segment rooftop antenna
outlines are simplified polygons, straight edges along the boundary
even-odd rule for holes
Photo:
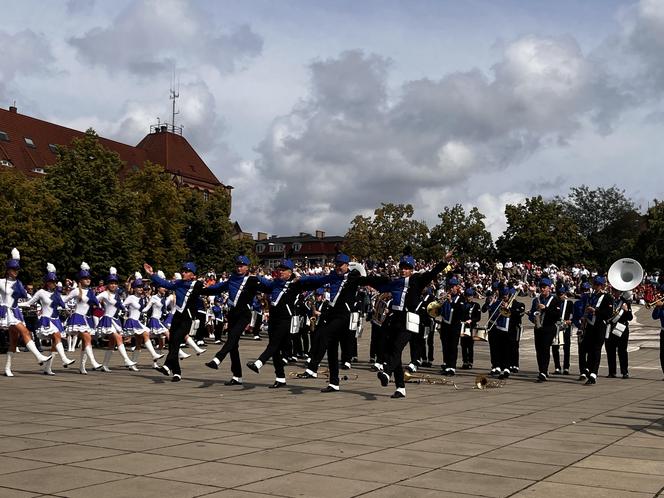
[[[176,111],[176,101],[179,97],[179,85],[180,87],[179,75],[177,81],[177,90],[175,87],[175,70],[173,73],[173,79],[170,91],[170,98],[173,102],[172,103],[172,132],[175,133],[175,117],[178,113],[179,115],[179,111],[180,110]]]

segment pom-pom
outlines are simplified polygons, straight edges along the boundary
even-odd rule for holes
[[[82,262],[80,266],[81,270],[85,271],[89,271],[90,270],[90,266],[85,262]]]
[[[162,279],[165,279],[165,275],[163,271],[159,270],[157,272],[158,277]]]
[[[47,263],[47,272],[50,273],[55,273],[56,271],[56,267],[51,263]]]
[[[13,248],[11,252],[11,255],[12,259],[19,260],[20,260],[20,253],[17,248]]]
[[[117,275],[117,269],[114,267],[110,267],[109,272],[110,275]]]
[[[142,280],[142,276],[140,272],[135,272],[134,276],[136,280]]]

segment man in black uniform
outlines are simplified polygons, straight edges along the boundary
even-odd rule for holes
[[[557,329],[556,324],[560,318],[560,301],[558,297],[551,292],[552,281],[545,277],[540,280],[540,294],[533,299],[531,309],[529,315],[530,320],[535,324],[534,334],[535,338],[535,345],[539,374],[536,382],[544,382],[548,380],[548,368],[550,360],[550,353],[554,335]]]
[[[567,289],[563,284],[557,288],[556,293],[561,303],[561,307],[560,320],[557,325],[558,330],[562,330],[562,337],[563,343],[560,344],[560,339],[552,345],[552,352],[555,368],[554,374],[561,374],[568,375],[570,367],[571,326],[572,322],[573,304],[571,300],[567,299]],[[561,369],[560,352],[560,346],[562,345],[563,349],[563,361]]]
[[[596,384],[597,377],[601,359],[601,351],[605,338],[607,325],[613,314],[613,300],[611,296],[605,292],[606,278],[598,275],[593,280],[593,293],[585,310],[586,324],[583,341],[588,357],[588,363],[587,367],[590,373],[584,385],[592,385]]]

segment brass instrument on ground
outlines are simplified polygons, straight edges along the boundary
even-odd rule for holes
[[[404,376],[405,382],[410,383],[424,384],[439,385],[450,385],[454,387],[454,389],[458,389],[456,383],[452,380],[440,377],[434,377],[430,375],[424,375],[414,374],[408,371],[404,371]]]
[[[479,374],[475,377],[473,389],[478,389],[480,390],[496,388],[501,388],[507,383],[503,380],[497,380],[491,379],[484,375]]]

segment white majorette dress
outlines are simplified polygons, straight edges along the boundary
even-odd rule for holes
[[[117,292],[111,292],[106,290],[96,296],[100,304],[104,309],[104,314],[101,318],[97,326],[96,331],[97,335],[106,335],[114,333],[122,334],[123,328],[121,323],[117,315],[120,310],[124,310],[124,306]]]
[[[150,330],[139,320],[143,306],[139,297],[135,295],[130,295],[124,300],[123,304],[126,309],[128,315],[124,322],[123,333],[126,336],[141,335]],[[135,272],[135,279],[131,285],[133,289],[142,288],[143,284],[142,277],[139,272]]]
[[[39,289],[29,300],[20,304],[24,306],[30,306],[36,303],[41,303],[41,314],[39,320],[39,325],[36,331],[39,337],[44,338],[58,332],[62,334],[65,331],[60,319],[58,310],[66,307],[59,290],[50,291],[46,289]]]
[[[147,325],[151,335],[156,336],[162,335],[168,332],[168,328],[161,322],[162,312],[164,305],[162,298],[159,294],[153,294],[148,303],[141,311],[143,313],[151,312]]]
[[[12,326],[19,324],[24,324],[24,318],[22,312],[18,306],[18,300],[27,298],[27,293],[23,285],[19,280],[7,278],[0,278],[0,329],[7,329]]]
[[[76,306],[74,312],[67,321],[65,330],[69,334],[77,334],[81,332],[89,332],[94,335],[95,327],[93,317],[88,315],[91,305],[99,306],[99,303],[92,289],[91,288],[83,289],[79,287],[70,291],[70,292],[64,299],[64,301],[76,300]]]

